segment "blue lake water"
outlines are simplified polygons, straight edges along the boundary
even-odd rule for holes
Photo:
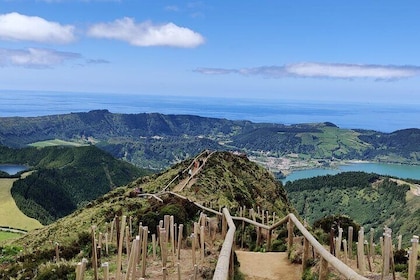
[[[107,109],[114,113],[144,113],[157,112],[165,114],[189,114],[207,117],[224,118],[235,120],[249,120],[255,122],[261,122],[291,124],[300,123],[331,122],[342,128],[353,128],[370,129],[385,132],[391,132],[399,129],[410,128],[420,128],[420,107],[412,104],[378,104],[328,102],[275,99],[256,99],[174,96],[139,95],[133,94],[116,94],[49,92],[17,91],[0,90],[0,117],[17,116],[24,116],[28,117],[75,112],[84,112],[96,109]]]
[[[320,168],[294,171],[285,178],[281,180],[283,184],[289,181],[314,177],[316,176],[333,175],[343,172],[352,171],[361,171],[369,173],[374,173],[382,175],[387,175],[391,176],[405,179],[407,178],[420,180],[420,166],[410,165],[397,164],[375,163],[355,163],[353,164],[341,165],[336,168],[332,169],[326,169]]]
[[[20,172],[28,169],[28,167],[23,165],[11,164],[0,164],[0,171],[3,171],[9,174],[10,175],[14,175]]]

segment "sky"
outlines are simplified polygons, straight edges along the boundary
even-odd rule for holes
[[[0,0],[0,90],[115,93],[206,97],[211,96],[253,98],[406,104],[420,104],[420,2],[416,0],[398,1],[335,0],[317,1],[302,0],[290,1],[269,0],[221,1],[87,0]]]

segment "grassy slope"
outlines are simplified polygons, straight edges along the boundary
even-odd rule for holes
[[[125,184],[149,172],[139,169],[124,161],[118,160],[94,146],[73,147],[69,146],[50,146],[42,148],[36,148],[32,147],[20,149],[12,149],[0,146],[0,161],[26,164],[35,170],[31,175],[14,183],[11,192],[19,208],[27,215],[37,219],[43,224],[47,224],[70,213],[82,205],[106,193],[117,186]]]
[[[402,234],[406,244],[413,234],[417,234],[420,229],[420,196],[413,192],[420,186],[413,184],[409,187],[407,182],[401,180],[389,179],[387,177],[374,175],[378,177],[374,182],[370,182],[357,179],[359,172],[346,172],[338,175],[321,176],[313,178],[294,181],[293,184],[286,184],[286,188],[291,201],[299,213],[311,223],[324,217],[330,215],[344,214],[353,219],[368,230],[372,227],[380,230],[375,231],[377,236],[381,235],[381,229],[386,225],[393,229],[393,235]],[[300,181],[306,184],[299,187]],[[332,187],[331,180],[334,180]],[[353,180],[354,184],[350,184]]]
[[[88,145],[78,142],[72,142],[59,139],[51,139],[53,140],[48,140],[35,142],[28,145],[29,146],[43,148],[41,147],[56,146],[77,146],[75,147],[84,146]]]
[[[153,230],[152,224],[158,222],[167,211],[173,213],[179,223],[199,213],[198,209],[189,203],[174,199],[170,197],[164,197],[165,202],[161,204],[152,199],[130,197],[130,192],[136,187],[140,187],[146,192],[152,193],[162,189],[175,176],[189,165],[190,161],[185,161],[164,172],[145,178],[141,178],[123,187],[118,188],[92,202],[85,207],[41,229],[30,232],[17,243],[21,245],[25,244],[32,248],[48,247],[51,241],[56,241],[62,244],[69,244],[74,241],[80,232],[89,232],[91,225],[97,225],[103,231],[106,223],[111,221],[117,215],[133,216],[133,228],[137,227],[139,221],[144,221],[143,225],[147,225]],[[215,201],[213,208],[218,209],[220,202],[220,206],[238,206],[237,200],[233,199],[239,195],[244,196],[250,195],[242,202],[247,206],[256,209],[257,205],[267,210],[276,212],[277,216],[281,217],[293,210],[284,196],[284,191],[280,184],[274,180],[266,170],[247,160],[227,153],[218,153],[206,165],[196,184],[200,187],[200,192],[195,194],[194,187],[182,193],[195,201],[206,202]],[[212,180],[212,176],[221,177],[226,176],[230,173],[229,180],[216,182]],[[239,185],[241,189],[230,186],[234,182]],[[223,185],[227,191],[217,191]]]
[[[0,231],[0,242],[4,240],[14,239],[22,236],[22,234],[14,233],[12,232]]]
[[[358,137],[361,134],[352,130],[338,128],[338,127],[325,126],[319,129],[323,132],[317,133],[304,133],[296,135],[302,139],[302,145],[312,145],[316,148],[313,157],[318,158],[342,157],[352,151],[356,152],[358,154],[362,153],[366,149],[370,147],[370,145],[360,140]]]
[[[40,222],[23,214],[17,206],[11,194],[11,188],[13,184],[17,179],[10,179],[0,178],[0,226],[7,226],[19,229],[27,230],[31,230],[37,228],[41,228],[42,226]]]

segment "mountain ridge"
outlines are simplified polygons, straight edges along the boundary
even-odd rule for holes
[[[366,160],[415,164],[420,164],[420,153],[416,144],[420,142],[420,129],[415,128],[399,130],[391,133],[384,133],[371,130],[353,129],[342,129],[329,122],[320,123],[287,125],[276,123],[256,123],[244,120],[238,121],[189,115],[168,115],[157,113],[115,114],[105,110],[96,110],[88,112],[34,117],[12,117],[0,118],[0,144],[12,147],[23,147],[34,142],[55,139],[59,139],[87,144],[93,144],[119,158],[130,162],[140,167],[158,170],[163,170],[180,161],[196,154],[205,149],[220,150],[237,150],[256,157],[287,157],[292,154],[297,154],[300,161],[308,161],[313,158],[312,165],[320,165],[319,160]]]

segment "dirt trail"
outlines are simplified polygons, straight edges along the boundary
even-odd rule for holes
[[[240,266],[240,270],[248,280],[269,280],[273,279],[292,280],[298,280],[302,278],[301,273],[301,265],[292,264],[288,259],[286,252],[270,252],[264,253],[241,251],[237,250],[236,252]]]

